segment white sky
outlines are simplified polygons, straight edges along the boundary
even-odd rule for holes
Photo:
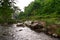
[[[24,11],[24,7],[27,6],[29,5],[27,4],[29,4],[33,1],[35,0],[16,0],[16,6],[17,6],[23,11]]]

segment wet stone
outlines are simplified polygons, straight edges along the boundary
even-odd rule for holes
[[[18,30],[20,31],[24,30],[22,29]]]

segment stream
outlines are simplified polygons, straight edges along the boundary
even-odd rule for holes
[[[17,27],[16,24],[13,24],[13,25],[6,27],[8,26],[0,26],[0,40],[60,40],[56,38],[54,38],[43,33],[44,32],[38,33],[36,32],[27,27]]]

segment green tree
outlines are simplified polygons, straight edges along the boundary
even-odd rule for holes
[[[45,19],[50,17],[51,18],[56,18],[60,17],[59,15],[60,11],[60,2],[59,4],[60,0],[35,0],[34,2],[30,2],[32,3],[30,4],[26,7],[25,8],[25,12],[24,10],[25,18],[29,19],[33,18],[31,19],[37,19],[35,18],[40,19],[42,18]],[[23,16],[24,16],[24,15],[23,15]]]
[[[11,18],[12,20],[12,14],[14,11],[12,7],[12,4],[14,0],[0,0],[0,22],[8,22]]]

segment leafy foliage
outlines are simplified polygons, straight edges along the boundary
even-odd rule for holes
[[[13,0],[12,1],[8,0],[0,0],[0,23],[8,22],[12,17],[12,13],[15,11],[12,9],[12,6]]]
[[[59,2],[60,2],[60,0],[36,0],[27,6],[27,7],[25,7],[25,11],[23,12],[25,14],[21,15],[21,13],[20,14],[19,17],[21,17],[20,21],[22,19],[24,19],[25,18],[27,20],[28,18],[29,20],[43,20],[48,22],[52,22],[53,23],[53,20],[54,22],[56,21],[59,22],[60,19],[59,18],[60,18],[59,14],[60,15],[60,3]],[[24,16],[22,17],[22,16]],[[55,21],[54,20],[55,20]]]

